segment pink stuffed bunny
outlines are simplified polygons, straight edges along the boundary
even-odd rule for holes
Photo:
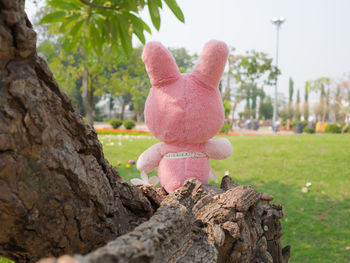
[[[232,145],[227,139],[223,138],[215,140],[208,140],[218,133],[224,123],[224,111],[218,85],[225,66],[228,54],[228,46],[223,42],[214,40],[207,43],[203,50],[198,63],[190,74],[181,74],[171,53],[159,42],[150,42],[144,48],[142,58],[144,62],[153,87],[150,92],[146,102],[144,115],[146,123],[153,135],[164,143],[155,144],[141,154],[137,162],[137,169],[142,172],[147,173],[158,167],[158,175],[161,184],[169,194],[181,187],[187,178],[193,177],[207,184],[209,177],[216,178],[209,164],[209,158],[218,159],[224,159],[232,155]]]

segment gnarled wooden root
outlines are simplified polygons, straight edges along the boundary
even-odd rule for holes
[[[149,193],[149,199],[155,199],[164,198],[155,214],[146,222],[140,225],[133,230],[91,253],[84,256],[77,255],[73,258],[57,259],[59,263],[70,262],[92,263],[99,262],[184,262],[240,262],[283,263],[288,262],[289,254],[289,246],[282,250],[280,239],[281,233],[281,225],[280,220],[283,215],[282,206],[268,203],[274,198],[270,195],[258,193],[252,186],[238,186],[228,177],[223,178],[222,189],[209,185],[204,185],[193,179],[188,180],[179,191],[167,196],[157,195],[156,191],[143,187],[144,193]]]

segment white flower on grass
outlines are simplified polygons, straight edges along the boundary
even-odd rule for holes
[[[141,176],[140,174],[141,179],[135,178],[131,179],[130,182],[135,185],[137,185],[141,184],[146,186],[148,185],[152,186],[156,186],[159,182],[159,180],[157,176],[153,176],[148,179],[148,177],[146,173],[145,172],[141,172]]]
[[[304,187],[300,190],[304,193],[307,193],[308,192],[308,188],[306,187]]]
[[[306,187],[309,187],[313,184],[311,182],[307,182],[306,185]]]
[[[225,171],[224,175],[227,176],[229,176],[229,171],[227,171],[229,170]]]

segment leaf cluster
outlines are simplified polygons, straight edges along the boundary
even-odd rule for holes
[[[243,84],[251,83],[257,83],[261,81],[267,85],[272,85],[276,79],[280,72],[272,63],[272,59],[268,57],[266,53],[262,52],[258,52],[254,50],[245,52],[247,53],[243,55],[236,55],[233,53],[230,54],[228,60],[231,68],[230,74],[235,78],[236,82]]]
[[[264,97],[263,86],[266,85],[273,85],[277,79],[280,72],[278,68],[272,64],[272,59],[268,57],[267,53],[262,52],[258,52],[254,50],[248,51],[243,55],[235,54],[235,49],[231,49],[228,59],[229,67],[228,73],[229,77],[233,77],[238,87],[235,95],[236,99],[240,100],[251,96],[254,97],[259,96],[263,98]]]
[[[118,53],[121,47],[125,52],[130,53],[132,48],[132,38],[134,34],[144,45],[145,41],[145,32],[151,33],[151,28],[140,18],[140,11],[147,5],[153,25],[158,31],[160,28],[160,10],[163,6],[162,0],[64,0],[48,0],[47,3],[51,12],[42,18],[41,23],[52,25],[51,30],[60,35],[63,40],[63,47],[68,53],[77,47],[81,46],[88,57],[92,51],[99,56],[102,54],[103,48],[107,47]],[[179,20],[184,22],[184,17],[182,12],[175,0],[163,0]]]

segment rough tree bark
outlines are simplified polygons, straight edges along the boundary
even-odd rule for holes
[[[204,185],[193,179],[188,180],[179,191],[164,198],[151,187],[143,187],[144,191],[155,206],[161,205],[151,219],[137,227],[133,230],[91,253],[85,256],[77,255],[73,258],[69,256],[63,256],[57,260],[53,258],[41,260],[40,263],[91,263],[104,262],[109,263],[118,262],[122,263],[133,262],[143,263],[152,262],[204,262],[208,263],[215,262],[232,262],[281,263],[288,262],[289,256],[289,246],[282,250],[280,241],[281,227],[280,219],[283,215],[282,206],[268,203],[274,198],[270,195],[257,193],[251,186],[239,186],[226,176],[222,182],[221,189],[210,185]]]
[[[24,11],[24,0],[0,0],[0,76],[1,80],[0,91],[0,255],[11,258],[19,262],[34,261],[46,255],[60,255],[64,253],[86,253],[129,231],[152,215],[153,209],[150,203],[139,190],[121,178],[116,170],[104,159],[101,145],[93,129],[84,123],[79,115],[73,108],[70,101],[60,90],[45,61],[36,55],[36,35]]]
[[[101,146],[93,129],[84,123],[67,98],[60,90],[45,62],[36,55],[36,35],[24,11],[24,0],[0,0],[0,255],[13,259],[18,262],[34,262],[43,257],[67,254],[82,254],[74,259],[67,256],[57,261],[77,260],[84,262],[271,262],[271,256],[278,262],[286,262],[287,252],[283,257],[279,238],[281,234],[279,218],[283,215],[281,206],[269,204],[265,199],[272,199],[267,195],[261,195],[249,186],[237,186],[227,178],[223,181],[223,190],[210,186],[201,185],[192,179],[177,193],[164,197],[151,188],[140,189],[123,180],[118,173],[104,158]]]

